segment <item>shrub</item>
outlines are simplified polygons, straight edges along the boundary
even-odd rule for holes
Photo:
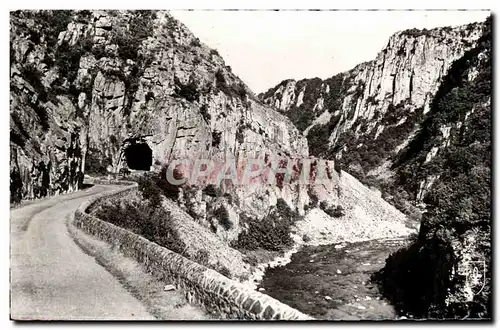
[[[221,206],[215,210],[213,216],[217,219],[219,224],[227,231],[227,230],[231,230],[233,228],[233,224],[230,219],[229,214],[227,210],[224,206]]]
[[[211,55],[216,56],[220,56],[217,50],[215,49],[211,49],[210,52]]]
[[[217,70],[215,75],[216,83],[216,88],[221,91],[226,92],[224,91],[228,91],[228,86],[225,78],[223,73],[221,69],[220,69],[218,70]],[[231,93],[227,93],[225,94],[229,94]]]
[[[143,195],[143,197],[150,201],[152,206],[158,206],[161,202],[161,195],[174,200],[178,199],[179,193],[182,186],[178,185],[173,185],[168,181],[166,176],[167,166],[163,166],[159,173],[144,173],[142,176],[135,178],[139,186],[139,190]],[[173,172],[174,179],[181,180],[183,177],[182,173],[176,169]]]
[[[126,178],[129,174],[130,176],[131,171],[127,168],[124,167],[119,170],[119,174],[122,175],[122,178]]]
[[[194,47],[200,47],[201,45],[200,40],[197,38],[193,38],[190,43],[191,46]]]
[[[214,220],[215,219],[210,219],[209,222],[210,228],[213,233],[217,233],[218,229],[217,231],[217,225]]]
[[[312,207],[316,207],[318,204],[318,198],[315,192],[310,189],[309,188],[308,193],[310,199],[309,206]]]
[[[198,101],[199,99],[199,94],[197,86],[194,80],[190,80],[186,85],[182,84],[179,79],[176,76],[174,79],[176,96],[181,97],[185,99],[190,102]]]
[[[271,251],[283,251],[289,248],[293,245],[293,241],[290,235],[292,225],[300,218],[298,214],[290,209],[284,200],[280,198],[274,208],[261,220],[254,219],[249,217],[244,214],[240,214],[240,222],[248,224],[248,230],[245,230],[240,233],[237,240],[233,245],[236,248],[244,250],[256,250],[260,248]]]
[[[218,188],[213,184],[209,184],[203,189],[203,193],[206,195],[213,197],[217,197],[220,196],[220,192]]]
[[[216,147],[216,148],[220,146],[221,139],[222,133],[223,132],[214,132],[216,131],[212,132],[212,147]]]
[[[339,205],[335,207],[331,206],[330,206],[325,202],[327,201],[321,201],[320,204],[320,209],[321,209],[327,214],[332,217],[339,218],[337,217],[341,217],[345,215],[344,209]]]
[[[30,27],[26,27],[27,31],[26,31],[30,36],[30,40],[38,44],[40,41],[40,36],[44,36],[49,51],[57,44],[59,33],[66,30],[67,26],[71,21],[73,17],[73,11],[69,10],[41,10],[37,11],[16,11],[12,13],[12,16],[22,19],[33,19],[35,24]]]
[[[200,113],[205,121],[206,121],[208,124],[211,119],[211,115],[208,112],[208,106],[205,104],[203,104],[200,108]]]
[[[311,154],[318,157],[324,157],[329,158],[331,151],[329,146],[330,144],[329,138],[331,133],[337,126],[340,121],[341,115],[337,116],[331,116],[329,122],[324,125],[316,125],[311,128],[308,133],[307,137]]]
[[[156,17],[156,11],[141,10],[137,10],[131,18],[128,25],[128,31],[124,28],[113,29],[114,33],[111,42],[119,46],[118,51],[119,56],[123,59],[130,59],[134,61],[138,60],[140,55],[138,51],[141,47],[143,41],[151,35],[153,30],[153,21]]]
[[[149,240],[178,253],[182,254],[185,250],[185,244],[180,240],[178,232],[174,226],[170,216],[165,210],[160,207],[153,207],[150,203],[138,202],[131,202],[123,199],[118,203],[107,203],[102,205],[96,210],[95,215],[101,219],[123,228],[130,230],[137,234],[142,236]]]
[[[62,78],[66,78],[70,85],[77,77],[79,67],[80,59],[84,51],[82,48],[82,42],[79,42],[76,46],[71,46],[67,43],[64,43],[58,46],[55,55],[55,65],[58,67],[60,76]]]
[[[44,106],[43,106],[38,102],[36,102],[31,105],[32,108],[35,112],[39,120],[42,127],[42,130],[46,132],[50,129],[49,123],[49,117],[47,113],[47,111]]]
[[[401,156],[398,171],[398,183],[413,195],[417,191],[420,180],[431,175],[439,174],[439,178],[432,186],[424,198],[427,208],[423,216],[417,241],[391,255],[388,259],[385,266],[376,277],[381,285],[384,294],[398,309],[423,318],[490,318],[492,311],[491,225],[491,106],[486,105],[491,96],[491,27],[486,25],[484,35],[479,39],[478,46],[466,52],[463,57],[453,63],[442,83],[433,101],[427,118],[422,124],[422,129],[408,147],[406,153]],[[464,298],[465,277],[456,272],[464,261],[462,246],[466,243],[469,259],[486,261],[484,288],[470,300]],[[450,136],[450,144],[428,163],[424,164],[426,155],[433,146],[442,143],[439,128],[445,123],[455,123],[461,120],[467,130]],[[468,73],[471,68],[477,69],[478,75],[474,81],[468,81]],[[466,121],[462,119],[470,109],[474,109]],[[480,62],[478,54],[486,54]]]
[[[235,139],[236,137],[236,141],[240,144],[244,143],[244,136],[243,132],[244,128],[245,127],[239,126],[236,132]]]
[[[88,24],[87,23],[89,22],[91,15],[92,17],[92,12],[89,10],[81,10],[76,13],[76,17],[75,21],[78,23]]]
[[[425,28],[421,30],[414,28],[413,28],[401,32],[401,35],[405,35],[411,37],[417,38],[421,36],[430,36],[431,34],[430,30],[425,29]]]
[[[208,251],[204,249],[200,249],[202,250],[198,250],[194,258],[194,261],[204,266],[209,267],[209,257],[210,255]]]
[[[235,92],[237,96],[239,96],[241,100],[246,100],[247,94],[246,88],[242,82],[241,82],[237,84]]]
[[[32,64],[28,64],[28,65],[21,67],[20,70],[23,79],[30,83],[38,94],[38,98],[42,101],[47,101],[47,93],[44,86],[42,82],[43,74],[37,69],[36,65]]]
[[[158,207],[161,203],[161,199],[162,191],[157,183],[156,175],[147,173],[142,176],[138,177],[136,180],[138,184],[139,191],[141,192],[143,197],[149,201],[152,207]]]
[[[333,217],[341,217],[345,215],[345,214],[344,210],[342,206],[338,205],[335,209],[333,213]]]
[[[146,103],[150,101],[150,100],[154,100],[155,96],[153,92],[152,91],[148,91],[150,92],[146,93],[145,98]]]
[[[375,97],[371,95],[371,97],[370,95],[367,99],[367,103],[377,105],[379,103],[378,100],[375,99]]]

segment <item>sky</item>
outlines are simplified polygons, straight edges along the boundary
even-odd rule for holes
[[[386,45],[390,36],[398,31],[413,28],[432,28],[442,26],[454,26],[477,21],[484,21],[489,14],[489,11],[204,11],[171,11],[172,15],[184,23],[204,44],[216,49],[235,73],[256,93],[263,92],[276,85],[283,80],[319,77],[323,79],[330,77],[337,73],[349,70],[359,63],[374,59],[379,51]]]

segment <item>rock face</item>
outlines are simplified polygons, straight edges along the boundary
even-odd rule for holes
[[[491,131],[492,127],[491,98],[492,91],[491,62],[491,26],[489,21],[477,46],[465,53],[463,57],[453,63],[436,96],[426,121],[422,123],[422,129],[410,145],[400,166],[406,183],[413,184],[435,172],[434,183],[424,199],[429,211],[424,215],[418,239],[413,245],[390,258],[384,270],[384,284],[388,295],[415,315],[425,317],[490,318],[492,310],[491,291],[492,270],[491,263]],[[410,301],[416,296],[420,297],[418,303]]]
[[[351,70],[334,76],[324,81],[320,79],[287,80],[259,96],[263,102],[276,108],[288,116],[307,137],[312,155],[336,160],[346,170],[359,178],[385,181],[394,174],[391,168],[418,131],[420,125],[428,115],[435,95],[454,61],[462,57],[465,52],[475,47],[484,27],[484,23],[474,23],[464,26],[440,28],[429,30],[410,30],[399,32],[390,37],[387,45],[373,61],[360,64]],[[417,199],[421,200],[432,184],[433,177],[421,180],[422,189],[411,192],[413,200]],[[449,128],[443,127],[444,135]]]
[[[166,12],[134,11],[26,11],[11,13],[11,201],[73,191],[82,183],[83,173],[118,173],[121,168],[144,170],[159,168],[174,158],[200,154],[211,155],[217,153],[236,155],[262,151],[272,154],[295,156],[308,156],[307,141],[286,117],[260,103],[246,86],[231,71],[217,52],[206,47],[183,26]]]
[[[230,69],[216,51],[202,44],[190,31],[167,12],[156,11],[20,11],[11,13],[11,202],[73,191],[81,186],[84,174],[101,175],[148,171],[160,174],[173,159],[183,158],[228,159],[266,158],[275,156],[299,159],[309,158],[308,141],[288,117],[260,101]],[[361,214],[363,222],[404,224],[406,217],[362,185],[345,173],[342,177],[331,160],[328,184],[308,185],[224,185],[210,188],[197,185],[183,186],[175,202],[164,203],[163,207],[186,224],[178,226],[191,255],[201,254],[214,263],[216,259],[235,276],[248,276],[249,270],[241,252],[228,248],[236,243],[239,250],[256,250],[255,244],[271,244],[270,252],[281,251],[294,243],[290,235],[292,224],[308,210],[322,207],[320,201],[329,200],[329,210],[346,201],[344,223]],[[356,200],[365,198],[366,205],[355,208]],[[333,233],[329,239],[338,240],[345,237]],[[223,245],[229,253],[226,257],[219,256],[222,250]],[[335,221],[325,214],[324,221]],[[367,234],[359,234],[363,238],[373,237]],[[360,226],[347,226],[358,230]],[[305,95],[303,102],[309,102]]]
[[[412,244],[389,257],[383,270],[376,276],[385,294],[403,315],[418,318],[491,318],[492,308],[491,282],[492,278],[491,253],[491,96],[492,92],[491,65],[491,17],[486,22],[453,28],[443,28],[426,31],[413,30],[400,32],[391,37],[387,46],[374,61],[361,64],[352,70],[323,81],[316,79],[298,81],[288,80],[260,96],[262,100],[283,112],[307,135],[311,154],[331,158],[365,181],[374,183],[405,200],[422,203],[425,208],[418,236]]]

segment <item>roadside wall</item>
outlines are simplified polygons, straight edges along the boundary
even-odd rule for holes
[[[189,302],[202,305],[210,312],[222,318],[232,319],[289,320],[308,320],[312,318],[269,296],[256,291],[226,277],[213,270],[192,261],[180,255],[127,230],[109,223],[89,214],[88,210],[96,206],[99,202],[111,198],[120,198],[138,189],[136,182],[114,191],[101,194],[79,206],[75,213],[75,225],[90,234],[110,244],[127,256],[132,258],[143,265],[149,272],[161,279],[175,284],[177,288],[184,291]],[[119,182],[124,185],[124,180]]]

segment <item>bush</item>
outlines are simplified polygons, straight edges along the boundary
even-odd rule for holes
[[[66,78],[70,84],[76,80],[78,72],[79,67],[80,59],[84,51],[82,48],[82,42],[79,42],[77,45],[71,46],[68,43],[64,43],[58,46],[55,55],[55,64],[59,70],[60,78]]]
[[[222,132],[214,132],[216,131],[212,132],[212,147],[218,148],[220,145],[221,140]]]
[[[310,197],[309,207],[313,208],[318,206],[318,198],[315,192],[310,189],[308,191],[309,199]]]
[[[213,184],[209,184],[203,189],[203,193],[208,196],[215,197],[217,197],[221,195],[220,190]]]
[[[42,34],[44,36],[49,51],[57,44],[59,33],[67,29],[67,25],[71,22],[73,15],[73,11],[69,10],[50,10],[28,11],[19,11],[12,12],[11,15],[22,20],[29,19],[33,19],[35,24],[30,27],[26,27],[27,32],[30,40],[37,44],[40,42]]]
[[[203,104],[200,108],[200,113],[205,121],[206,121],[208,124],[211,119],[211,115],[208,112],[208,106],[205,104]]]
[[[137,62],[140,56],[139,51],[141,48],[142,42],[148,38],[152,34],[153,28],[153,21],[156,17],[156,11],[141,10],[137,10],[131,18],[128,25],[128,30],[124,28],[112,29],[115,33],[112,37],[111,43],[119,46],[118,51],[119,56],[123,59],[130,59]]]
[[[290,209],[284,200],[280,198],[274,208],[261,220],[254,219],[249,217],[244,214],[240,215],[240,222],[248,224],[248,229],[243,231],[239,234],[238,239],[233,245],[236,248],[244,250],[256,250],[260,248],[271,251],[283,251],[289,248],[293,245],[293,241],[290,235],[292,225],[300,218],[298,214]]]
[[[181,97],[185,99],[190,102],[198,101],[200,93],[199,94],[198,90],[197,86],[194,80],[190,80],[187,84],[183,85],[177,77],[176,77],[174,79],[176,96]]]
[[[305,242],[303,243],[307,243],[311,241],[311,239],[308,235],[304,234],[302,238],[302,240]]]
[[[214,215],[213,216],[217,219],[219,224],[227,231],[227,230],[231,230],[233,228],[233,224],[230,219],[229,214],[227,210],[224,206],[220,206],[219,208],[214,211]]]
[[[201,45],[201,43],[199,39],[197,38],[193,38],[190,43],[191,46],[194,47],[200,47]]]
[[[236,132],[236,133],[235,137],[237,142],[240,144],[244,143],[244,136],[243,132],[244,128],[245,127],[239,126]]]
[[[150,174],[148,173],[136,179],[138,186],[139,190],[144,198],[148,200],[152,207],[158,207],[161,203],[161,195],[164,194],[157,183],[158,179],[155,174]]]
[[[210,52],[211,55],[216,56],[220,56],[217,50],[215,49],[211,49]]]
[[[158,206],[161,202],[161,195],[174,200],[178,199],[180,190],[182,186],[176,185],[171,184],[167,179],[166,175],[167,171],[167,166],[164,166],[159,173],[146,173],[139,177],[135,178],[135,180],[139,186],[139,190],[143,195],[143,197],[150,201],[150,202],[153,207]],[[173,173],[174,178],[180,181],[183,177],[182,173],[175,169]]]
[[[208,251],[204,249],[200,249],[202,250],[198,250],[194,258],[194,261],[206,267],[209,267],[209,257],[210,255]]]
[[[332,116],[327,124],[323,125],[316,125],[312,127],[309,131],[307,135],[308,142],[311,154],[318,157],[324,157],[329,158],[331,151],[329,146],[330,144],[329,138],[331,133],[337,126],[340,121],[341,115],[337,116]],[[339,143],[336,144],[339,145]]]
[[[215,75],[216,83],[216,88],[221,91],[226,92],[228,91],[228,87],[224,74],[220,68],[219,70],[217,70]],[[225,93],[229,95],[231,93]]]
[[[344,210],[342,206],[338,205],[335,209],[333,213],[333,217],[341,217],[345,215],[345,214]]]
[[[165,210],[160,207],[153,207],[150,203],[138,202],[131,202],[123,199],[118,203],[107,203],[102,205],[96,210],[95,215],[99,218],[106,221],[123,228],[130,230],[135,233],[144,237],[149,240],[180,254],[184,252],[186,247],[184,243],[180,240],[178,232],[174,226],[170,216]]]
[[[320,209],[330,216],[336,218],[341,217],[345,215],[344,209],[339,205],[335,207],[331,206],[330,206],[325,202],[327,201],[321,201],[320,204]]]
[[[119,174],[123,176],[121,177],[124,178],[128,177],[129,174],[130,176],[131,171],[127,168],[124,167],[119,170]]]
[[[10,176],[10,202],[13,203],[20,203],[22,198],[22,181],[21,176],[18,170],[16,169],[15,169],[11,171]]]
[[[239,83],[238,83],[235,91],[236,95],[242,100],[246,100],[247,94],[246,88],[242,82],[241,82]]]

